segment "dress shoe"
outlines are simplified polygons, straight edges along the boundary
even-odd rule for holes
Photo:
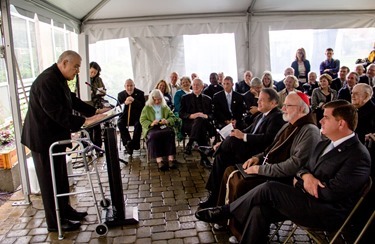
[[[215,151],[214,150],[211,146],[199,146],[198,149],[200,152],[204,154],[208,157],[212,157]]]
[[[88,214],[87,212],[79,212],[74,209],[70,209],[72,210],[69,210],[67,214],[64,217],[69,220],[78,221],[80,221],[84,219]]]
[[[202,209],[206,208],[215,207],[217,204],[217,200],[211,193],[206,200],[199,203],[199,207]]]
[[[211,163],[207,157],[203,157],[205,158],[201,158],[200,162],[202,166],[203,166],[208,169],[211,169],[212,168],[212,164]]]
[[[163,171],[168,171],[169,169],[168,165],[164,162],[157,162],[158,166],[158,168],[159,170],[165,172]]]
[[[133,149],[131,143],[131,141],[128,141],[125,146],[125,148],[128,154],[131,155],[133,154]]]
[[[62,219],[61,222],[61,230],[65,232],[72,231],[74,231],[79,230],[79,229],[81,225],[79,222],[73,222],[66,219]],[[48,227],[48,231],[51,232],[57,232],[58,230],[58,228],[56,227]]]
[[[192,153],[192,147],[189,145],[188,145],[185,147],[184,154],[191,155]]]
[[[175,160],[169,160],[168,163],[169,168],[172,169],[176,169],[177,167],[176,163],[177,165],[177,161]]]
[[[222,206],[220,207],[216,207],[199,210],[195,213],[195,217],[199,220],[210,223],[216,223],[230,218],[230,216],[228,206]]]

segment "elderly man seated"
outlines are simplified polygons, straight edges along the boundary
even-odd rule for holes
[[[198,146],[209,146],[209,136],[208,132],[213,130],[211,122],[213,120],[213,116],[211,98],[206,95],[202,93],[204,86],[203,81],[198,78],[193,80],[192,88],[193,92],[189,94],[184,95],[181,100],[181,106],[179,115],[182,120],[182,131],[189,136],[189,140],[186,146],[184,154],[191,154],[192,149],[194,142],[198,144]],[[208,168],[211,168],[211,163],[205,154],[201,153],[201,164]]]

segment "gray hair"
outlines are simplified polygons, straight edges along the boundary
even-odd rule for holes
[[[81,56],[76,52],[72,50],[66,50],[68,51],[64,51],[59,57],[57,63],[61,63],[65,60],[71,61],[74,58],[79,58],[81,61]]]
[[[250,87],[261,87],[262,85],[262,80],[261,82],[260,78],[256,77],[253,77],[250,83]]]
[[[164,98],[164,96],[160,90],[158,89],[154,89],[149,93],[148,100],[146,102],[146,106],[152,106],[156,103],[154,103],[154,98],[161,99],[162,99],[161,105],[164,106],[166,106],[166,102]]]

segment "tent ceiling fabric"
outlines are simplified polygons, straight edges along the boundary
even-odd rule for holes
[[[375,11],[375,0],[358,0],[354,1],[350,0],[316,0],[312,1],[308,0],[211,0],[190,0],[188,1],[166,0],[75,0],[24,0],[24,2],[43,2],[55,7],[81,20],[102,20],[141,17],[154,17],[184,15],[203,14],[238,13],[245,14],[250,7],[252,7],[250,11],[255,14],[260,13],[285,12],[312,12],[316,11],[320,12],[329,11]],[[88,16],[91,11],[95,9],[98,4],[102,4],[102,6]],[[89,18],[85,19],[86,15]]]
[[[354,1],[350,0],[316,0],[312,1],[304,0],[209,0],[191,0],[187,1],[179,0],[109,0],[63,0],[45,0],[43,1],[57,7],[81,20],[85,16],[101,2],[105,2],[103,6],[87,20],[115,19],[121,18],[169,16],[199,14],[242,13],[246,13],[250,6],[254,7],[250,11],[253,13],[302,11],[300,12],[319,11],[354,11],[358,10],[375,11],[375,0],[358,0]]]

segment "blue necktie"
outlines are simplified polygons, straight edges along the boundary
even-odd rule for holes
[[[265,116],[263,113],[262,116],[257,123],[252,133],[253,134],[255,134],[257,131],[259,127],[263,121],[265,117]]]

